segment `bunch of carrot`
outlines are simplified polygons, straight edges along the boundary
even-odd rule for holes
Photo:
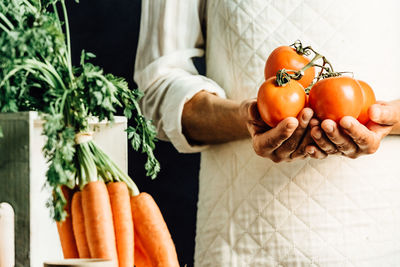
[[[92,141],[77,144],[77,152],[81,167],[77,173],[77,188],[73,189],[63,186],[62,191],[67,203],[65,209],[68,215],[63,222],[56,222],[65,258],[98,258],[114,260],[121,267],[151,267],[155,266],[172,267],[179,266],[174,244],[158,206],[150,195],[146,193],[140,193],[133,181]]]
[[[53,219],[57,222],[62,246],[65,258],[103,258],[115,260],[121,266],[179,266],[174,245],[160,211],[153,199],[148,194],[140,193],[133,181],[92,141],[89,132],[89,119],[96,118],[100,121],[106,120],[112,122],[117,111],[122,109],[124,114],[133,124],[127,128],[128,137],[131,141],[134,150],[147,154],[147,161],[145,167],[148,176],[155,178],[160,169],[159,164],[153,153],[156,131],[151,122],[142,115],[139,105],[139,100],[143,93],[136,89],[130,89],[125,79],[104,72],[102,68],[91,63],[95,55],[82,51],[79,65],[72,65],[71,43],[66,0],[14,0],[0,2],[0,112],[14,112],[32,110],[38,111],[44,121],[43,134],[47,138],[42,150],[48,163],[46,186],[52,192],[48,203]]]

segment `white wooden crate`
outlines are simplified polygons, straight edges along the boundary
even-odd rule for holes
[[[45,138],[41,135],[43,123],[36,112],[22,112],[18,113],[0,113],[0,123],[5,137],[0,140],[0,202],[9,202],[15,210],[15,248],[16,252],[15,263],[17,267],[42,267],[45,260],[62,258],[62,252],[56,226],[50,217],[49,210],[44,206],[51,192],[43,189],[47,165],[42,153]],[[123,117],[116,117],[112,126],[102,122],[92,122],[91,126],[95,129],[94,140],[123,170],[127,171],[127,138],[125,130],[127,126],[127,120]]]

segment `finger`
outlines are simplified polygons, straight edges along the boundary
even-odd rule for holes
[[[315,126],[319,126],[320,125],[320,121],[318,119],[314,118],[313,117],[310,121],[309,126],[311,128]]]
[[[314,126],[316,127],[311,128],[311,135],[313,139],[316,144],[324,153],[329,154],[333,154],[337,153],[337,148],[323,132],[319,126]]]
[[[276,127],[270,130],[263,133],[253,135],[253,146],[256,153],[261,156],[265,156],[272,153],[272,152],[291,136],[297,127],[298,123],[297,119],[293,118],[294,117],[289,117],[280,122]]]
[[[254,100],[247,103],[246,102],[247,108],[248,118],[247,125],[248,131],[253,138],[256,134],[263,133],[271,129],[266,123],[262,120],[257,107],[257,102]]]
[[[341,132],[334,121],[330,120],[325,120],[321,123],[321,127],[330,141],[335,145],[337,149],[345,155],[349,157],[355,157],[357,152],[358,148],[357,146],[349,136]]]
[[[258,102],[254,99],[255,100],[250,100],[247,102],[246,103],[248,110],[249,115],[251,120],[261,120],[261,118],[260,114],[258,110],[257,103]]]
[[[313,115],[313,111],[309,108],[306,108],[302,110],[298,116],[298,119],[299,125],[289,139],[286,140],[281,146],[277,148],[275,152],[276,156],[280,157],[281,158],[290,158],[290,156],[298,147],[304,136],[309,123]]]
[[[389,125],[390,126],[378,124],[372,121],[371,121],[365,126],[372,132],[380,139],[381,139],[390,133],[393,128],[393,126]]]
[[[368,111],[369,116],[372,121],[378,124],[387,125],[393,125],[399,122],[400,118],[400,112],[398,107],[389,103],[383,103],[379,104],[375,104],[370,107]]]
[[[376,135],[372,132],[366,127],[360,123],[354,118],[349,116],[344,116],[340,121],[340,125],[345,132],[354,142],[361,150],[369,150],[371,149],[375,151],[376,144],[380,140],[377,140]]]
[[[310,145],[305,148],[306,155],[307,154],[311,157],[317,159],[323,159],[327,157],[329,155],[327,154],[317,147],[312,145]]]
[[[311,136],[310,131],[307,131],[303,139],[298,147],[290,156],[293,159],[303,158],[309,156],[306,152],[305,149],[308,145],[310,145],[314,142]]]

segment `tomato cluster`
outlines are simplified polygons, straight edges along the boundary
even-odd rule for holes
[[[265,81],[259,88],[257,100],[258,109],[262,119],[270,126],[274,127],[282,120],[287,117],[297,117],[301,110],[308,106],[313,109],[316,117],[321,120],[329,119],[339,122],[342,117],[347,116],[351,116],[358,119],[360,123],[365,124],[369,121],[368,108],[375,103],[375,96],[371,87],[366,82],[345,76],[340,76],[340,73],[336,73],[330,72],[323,77],[319,76],[316,83],[312,84],[315,77],[315,66],[317,65],[312,64],[315,57],[311,62],[299,49],[288,46],[282,46],[275,49],[267,59],[264,72],[265,76]],[[283,71],[286,75],[286,80],[282,83],[282,78],[278,74]],[[308,98],[305,88],[311,87]],[[330,68],[325,68],[320,74],[324,71]]]

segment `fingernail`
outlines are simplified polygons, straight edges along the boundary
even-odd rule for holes
[[[388,116],[389,116],[390,111],[388,109],[384,108],[382,109],[380,109],[379,115],[381,116],[379,117],[386,118]]]
[[[373,118],[371,119],[378,120],[380,118],[381,112],[380,108],[375,108],[373,111],[372,116]]]
[[[322,137],[321,132],[318,130],[315,131],[313,136],[315,137],[313,138],[320,139]]]
[[[341,126],[344,128],[349,129],[351,127],[352,123],[349,119],[345,118],[347,119],[342,120],[341,122]]]
[[[305,122],[310,120],[310,114],[307,112],[305,112],[302,116],[302,120],[305,121]]]
[[[313,148],[309,148],[307,152],[307,153],[311,155],[315,153],[315,149]]]
[[[287,129],[293,129],[297,127],[297,124],[295,123],[288,123],[286,126]]]
[[[333,126],[330,124],[329,124],[325,126],[325,131],[328,133],[332,133],[334,130]]]

